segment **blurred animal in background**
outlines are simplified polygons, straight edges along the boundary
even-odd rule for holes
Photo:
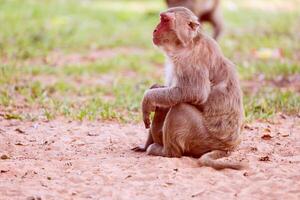
[[[203,22],[207,22],[211,24],[213,28],[213,39],[218,40],[223,30],[223,19],[220,6],[220,0],[166,0],[167,5],[170,9],[172,7],[176,7],[180,6],[185,7],[189,9],[198,17],[200,22],[203,23]]]
[[[153,85],[150,89],[145,92],[142,103],[143,119],[146,128],[150,128],[148,138],[145,145],[133,148],[136,151],[146,151],[150,155],[173,157],[180,157],[184,155],[196,157],[200,157],[199,162],[201,166],[210,166],[216,169],[231,168],[236,169],[240,169],[242,165],[232,162],[224,162],[217,159],[228,155],[240,142],[240,137],[244,114],[242,102],[242,93],[234,64],[226,58],[224,56],[216,41],[202,32],[198,18],[189,10],[183,7],[175,7],[161,13],[160,21],[153,33],[153,43],[157,46],[162,48],[168,59],[168,63],[166,66],[166,82],[165,86]],[[155,113],[151,123],[150,116],[151,111]]]

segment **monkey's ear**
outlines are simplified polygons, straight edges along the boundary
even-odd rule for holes
[[[188,24],[191,29],[195,31],[200,27],[200,23],[199,22],[191,21],[190,20],[189,24]]]
[[[183,17],[177,17],[175,21],[175,31],[178,38],[182,43],[185,47],[193,38],[195,34],[195,32],[198,28],[200,24],[196,21],[191,21],[188,23],[188,27],[186,27],[187,22],[183,19],[181,18]]]
[[[178,39],[182,42],[183,46],[186,46],[191,40],[192,39],[190,33],[187,29],[184,29],[180,28],[182,29],[177,29],[176,32]]]

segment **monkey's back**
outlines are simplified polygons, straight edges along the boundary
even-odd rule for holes
[[[236,73],[235,66],[228,60],[224,57],[224,63],[220,67],[226,70],[227,78],[224,79],[214,87],[212,87],[212,91],[207,100],[203,106],[203,113],[205,120],[205,124],[208,130],[212,136],[224,143],[224,148],[234,148],[240,141],[240,135],[242,127],[244,116],[242,93],[239,82],[238,77]],[[221,76],[225,74],[217,74],[214,76]]]

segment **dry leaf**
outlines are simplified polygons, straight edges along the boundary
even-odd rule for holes
[[[16,143],[15,144],[15,145],[22,146],[27,146],[21,143],[22,142],[18,142]]]
[[[264,130],[265,132],[269,132],[270,134],[271,130],[269,128],[265,128]]]
[[[264,140],[271,140],[272,136],[271,136],[268,134],[264,134],[261,138]]]
[[[245,126],[244,124],[244,128],[249,130],[253,130],[255,129],[250,126],[246,124]]]
[[[16,128],[15,131],[19,133],[24,133],[26,132],[20,129],[21,128]]]
[[[276,59],[283,58],[284,54],[283,56],[283,51],[280,49],[263,48],[259,48],[261,49],[255,49],[253,52],[254,56],[259,59]]]

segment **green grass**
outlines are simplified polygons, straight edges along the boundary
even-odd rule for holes
[[[6,56],[19,59],[24,59],[40,55],[45,55],[51,51],[58,48],[66,51],[70,50],[75,51],[91,48],[98,48],[122,46],[135,46],[148,47],[152,45],[148,40],[150,37],[154,23],[157,19],[150,12],[157,12],[160,4],[156,5],[155,3],[147,2],[141,4],[140,1],[107,1],[103,0],[99,1],[61,1],[57,0],[51,1],[40,1],[28,0],[24,1],[18,0],[1,0],[0,8],[1,12],[0,17],[1,30],[0,37],[0,53]],[[137,12],[133,9],[122,9],[134,4],[140,5],[148,9],[143,12]]]
[[[287,76],[300,73],[300,65],[297,63],[292,63],[276,61],[256,61],[256,62],[252,64],[246,63],[248,64],[241,64],[238,69],[240,74],[240,77],[244,79],[252,79],[256,75],[263,74],[267,79],[271,79],[281,75],[283,76]]]
[[[53,0],[38,1],[34,0],[0,0],[0,107],[6,119],[14,119],[35,120],[40,118],[51,120],[61,115],[71,119],[84,120],[117,120],[121,122],[140,121],[140,102],[145,89],[154,83],[162,83],[164,57],[160,51],[152,46],[151,33],[158,19],[158,14],[164,7],[163,0],[146,0],[142,1],[134,0],[69,1]],[[300,73],[300,34],[300,13],[295,10],[264,11],[247,7],[245,1],[236,0],[239,10],[231,11],[226,8],[226,0],[223,0],[223,7],[226,26],[226,30],[220,42],[225,55],[236,63],[241,79],[256,79],[257,75],[262,74],[268,79],[273,79],[279,76],[287,76]],[[244,102],[247,119],[268,118],[278,112],[282,112],[290,114],[299,113],[300,94],[295,92],[285,91],[267,84],[255,94],[247,94],[244,98]],[[112,56],[102,57],[93,62],[71,64],[67,62],[62,67],[44,61],[55,52],[61,52],[61,55],[75,53],[85,55],[96,50],[102,49],[117,52]],[[263,48],[278,49],[284,54],[281,58],[258,58],[253,54]],[[128,52],[119,52],[115,50],[119,48],[128,48]],[[132,48],[141,49],[139,53],[130,52]],[[298,0],[293,0],[296,8]],[[278,3],[280,0],[270,0]]]
[[[287,113],[292,114],[298,114],[300,111],[299,103],[300,101],[300,95],[295,95],[295,93],[290,91],[282,91],[276,88],[263,88],[254,96],[245,96],[244,101],[244,105],[246,113],[247,119],[251,120],[259,118],[266,118],[270,117],[279,112]]]

